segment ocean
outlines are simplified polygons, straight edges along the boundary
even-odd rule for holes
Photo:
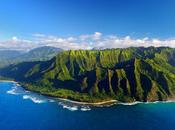
[[[117,104],[112,106],[104,107],[100,107],[82,106],[59,100],[43,96],[39,94],[24,90],[23,88],[12,82],[0,82],[0,130],[175,130],[175,102],[164,102],[144,103],[122,104]]]

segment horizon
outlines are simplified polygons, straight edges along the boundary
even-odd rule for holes
[[[166,48],[175,49],[175,47],[163,46],[156,47],[154,46],[150,46],[144,47],[146,46],[140,46],[136,47],[132,46],[123,48],[99,48],[85,49],[73,49],[75,50],[71,49],[66,50],[61,48],[50,46],[41,46],[39,47],[38,47],[26,50],[12,49],[4,49],[0,48],[0,51],[14,51],[23,53],[27,53],[36,49],[39,49],[47,47],[50,48],[61,49],[63,51],[80,51],[78,50],[89,51],[87,50],[92,51],[98,51],[109,50],[118,49],[122,49],[137,48],[145,48],[143,49],[148,48]]]
[[[111,0],[107,1],[103,0],[63,0],[50,0],[52,1],[44,0],[38,0],[36,1],[32,0],[28,1],[16,0],[12,1],[8,0],[2,0],[0,3],[0,14],[1,20],[0,24],[1,28],[0,35],[0,49],[7,49],[27,51],[42,46],[51,46],[68,50],[102,48],[115,48],[138,47],[142,46],[147,47],[152,46],[157,47],[162,46],[175,47],[175,27],[173,23],[175,22],[175,16],[173,12],[175,11],[175,2],[172,0],[162,1],[164,0],[132,0],[134,1],[126,0]]]

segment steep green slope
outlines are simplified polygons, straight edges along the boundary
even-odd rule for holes
[[[162,47],[163,48],[156,48],[152,47],[146,48],[141,47],[139,48],[115,49],[99,50],[87,50],[65,51],[59,54],[55,57],[49,61],[41,62],[31,62],[12,65],[6,68],[0,70],[1,76],[9,77],[21,82],[25,83],[28,89],[40,92],[44,94],[61,97],[67,98],[75,100],[82,101],[94,102],[103,100],[116,99],[122,101],[145,101],[166,100],[175,96],[175,74],[174,59],[175,53],[174,49]]]

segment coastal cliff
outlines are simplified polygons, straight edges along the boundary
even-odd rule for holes
[[[157,48],[153,47],[145,48],[140,47],[136,48],[117,49],[95,50],[76,50],[64,51],[60,53],[49,61],[24,62],[19,64],[11,65],[0,70],[0,76],[13,79],[24,84],[27,89],[51,96],[66,98],[78,101],[94,102],[110,100],[116,100],[124,102],[141,101],[147,101],[166,100],[175,96],[175,49],[166,47]]]

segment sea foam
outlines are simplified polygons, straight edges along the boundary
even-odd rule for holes
[[[92,109],[88,106],[84,106],[83,108],[82,106],[80,110],[83,111],[90,111]]]
[[[73,106],[63,105],[63,108],[67,109],[71,111],[75,111],[79,109],[78,108],[77,106]]]
[[[17,92],[17,87],[15,86],[13,87],[12,88],[12,89],[7,91],[8,94],[16,95],[20,93]]]
[[[52,99],[48,99],[48,101],[52,103],[53,102],[54,102],[56,101]]]
[[[60,105],[65,109],[67,109],[71,111],[77,111],[78,110],[78,106],[74,106],[73,104],[69,105],[62,102],[57,103]]]
[[[71,111],[78,111],[76,110],[85,111],[89,111],[92,109],[88,106],[85,106],[77,105],[70,103],[59,102],[58,104],[60,105],[65,109],[67,109]]]
[[[124,105],[128,106],[135,105],[142,103],[143,102],[135,101],[137,102],[127,103],[118,103],[116,104]]]
[[[46,101],[44,100],[43,100],[37,97],[30,95],[25,95],[24,94],[23,99],[29,99],[35,103],[44,103]]]

